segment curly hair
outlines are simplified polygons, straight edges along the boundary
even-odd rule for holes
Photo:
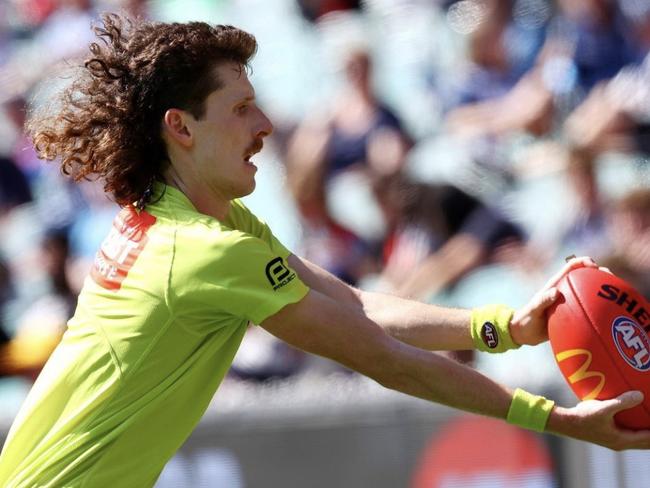
[[[99,25],[92,27],[101,43],[90,43],[90,54],[74,81],[59,93],[56,113],[44,109],[32,112],[26,125],[39,157],[48,160],[60,159],[62,172],[76,180],[99,178],[104,182],[104,189],[121,207],[147,198],[152,181],[162,179],[163,172],[169,163],[166,147],[161,134],[161,122],[168,108],[184,109],[197,118],[204,116],[206,96],[223,85],[213,69],[222,62],[235,62],[246,68],[257,48],[256,40],[252,35],[234,27],[225,25],[212,26],[203,22],[175,23],[134,22],[114,14],[103,14]]]

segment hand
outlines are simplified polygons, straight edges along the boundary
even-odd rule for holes
[[[634,407],[643,401],[643,394],[638,391],[628,391],[615,398],[601,401],[597,400],[583,401],[572,408],[554,407],[547,425],[547,431],[596,444],[615,450],[634,449],[650,449],[650,430],[643,430],[635,431],[618,427],[614,420],[614,415],[622,410]]]
[[[544,342],[548,340],[547,322],[546,311],[557,299],[559,295],[556,286],[562,278],[572,270],[583,267],[598,267],[596,263],[589,257],[571,258],[564,267],[556,274],[542,287],[523,308],[515,312],[510,324],[510,333],[514,342],[521,345],[535,345]]]

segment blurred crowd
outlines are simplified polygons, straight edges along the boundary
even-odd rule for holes
[[[74,65],[92,39],[90,25],[101,10],[121,11],[133,16],[167,21],[197,19],[215,23],[233,23],[253,32],[260,42],[259,60],[254,61],[253,79],[260,101],[277,127],[266,151],[284,178],[267,205],[284,198],[298,236],[290,245],[295,251],[353,285],[446,305],[467,307],[498,301],[519,307],[568,254],[590,255],[650,297],[650,16],[650,3],[645,0],[292,0],[152,1],[140,0],[4,0],[0,5],[0,308],[0,376],[33,377],[54,346],[73,310],[87,270],[117,208],[102,195],[101,182],[70,183],[55,164],[37,160],[22,129],[28,109],[45,101],[59,70]],[[233,366],[233,377],[249,380],[291,376],[318,363],[252,327]]]

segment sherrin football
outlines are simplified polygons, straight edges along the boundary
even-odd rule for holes
[[[549,337],[555,358],[563,375],[579,399],[609,399],[629,390],[638,390],[644,393],[644,403],[631,409],[622,411],[616,415],[615,420],[620,426],[635,429],[650,429],[650,336],[650,306],[644,297],[625,281],[609,273],[593,268],[578,268],[568,273],[557,285],[561,295],[549,311],[548,326]]]

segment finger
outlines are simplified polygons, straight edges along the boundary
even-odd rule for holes
[[[597,267],[597,264],[593,258],[589,256],[582,256],[575,258],[575,262],[576,261],[587,267]]]
[[[565,265],[561,270],[550,278],[545,285],[544,288],[550,288],[556,286],[563,277],[572,270],[577,268],[584,267],[598,267],[591,257],[585,256],[581,256],[583,257],[571,258]]]
[[[643,393],[639,391],[633,390],[624,393],[615,398],[605,401],[608,403],[607,408],[614,414],[619,412],[619,411],[635,407],[643,402],[644,397]]]
[[[638,449],[650,449],[650,430],[637,430],[619,429],[619,434],[621,436],[627,447],[625,448]]]
[[[542,292],[538,302],[535,307],[535,311],[541,312],[545,310],[553,304],[554,304],[560,295],[559,291],[556,287],[552,287]]]
[[[592,262],[590,263],[595,264],[595,261],[589,256],[577,256],[572,254],[572,255],[566,257],[565,260],[566,263],[570,263],[578,261],[582,261],[586,260]]]

